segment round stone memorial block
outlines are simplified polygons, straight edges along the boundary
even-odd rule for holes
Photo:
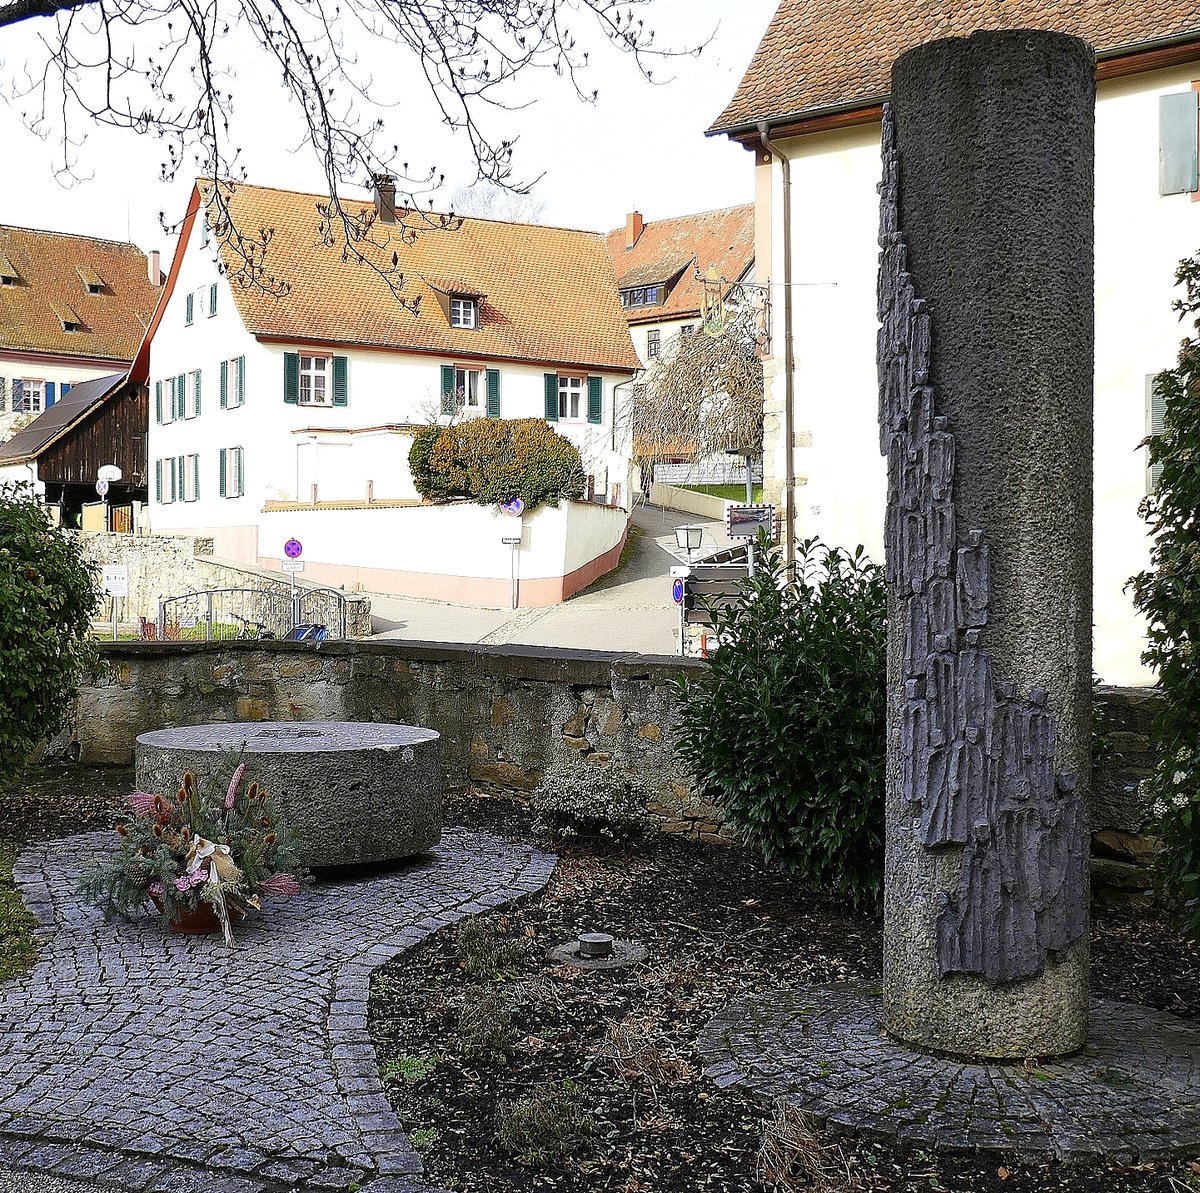
[[[301,840],[300,859],[309,869],[395,860],[427,850],[440,841],[442,828],[443,754],[440,733],[416,726],[350,722],[265,722],[198,725],[151,731],[136,738],[136,778],[140,790],[174,794],[187,770],[223,790],[239,761],[247,762],[248,780],[255,779],[274,799],[280,815],[295,831]]]

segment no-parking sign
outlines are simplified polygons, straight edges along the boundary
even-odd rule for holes
[[[290,559],[298,559],[302,553],[303,547],[299,540],[292,538],[285,543],[284,550],[286,556]]]

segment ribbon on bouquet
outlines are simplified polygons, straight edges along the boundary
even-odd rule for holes
[[[211,887],[211,901],[221,926],[225,944],[230,947],[234,946],[229,913],[221,883],[236,883],[242,876],[242,872],[233,860],[229,846],[218,844],[198,836],[192,840],[186,859],[186,873],[196,882],[205,882]]]

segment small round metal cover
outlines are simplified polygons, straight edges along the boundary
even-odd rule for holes
[[[604,957],[612,954],[614,939],[610,934],[599,932],[580,933],[578,940],[578,951],[581,956],[592,958]]]
[[[580,953],[580,939],[565,942],[550,949],[546,956],[548,961],[560,965],[570,965],[585,969],[617,969],[635,965],[646,959],[648,951],[644,945],[613,938],[612,943],[612,951],[608,956],[590,957]]]

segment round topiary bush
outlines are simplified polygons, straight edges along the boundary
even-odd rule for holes
[[[578,449],[539,418],[515,420],[477,419],[450,427],[422,429],[415,438],[408,458],[415,486],[425,498],[435,501],[457,498],[492,505],[520,496],[528,509],[581,497],[585,488],[584,473]]]

